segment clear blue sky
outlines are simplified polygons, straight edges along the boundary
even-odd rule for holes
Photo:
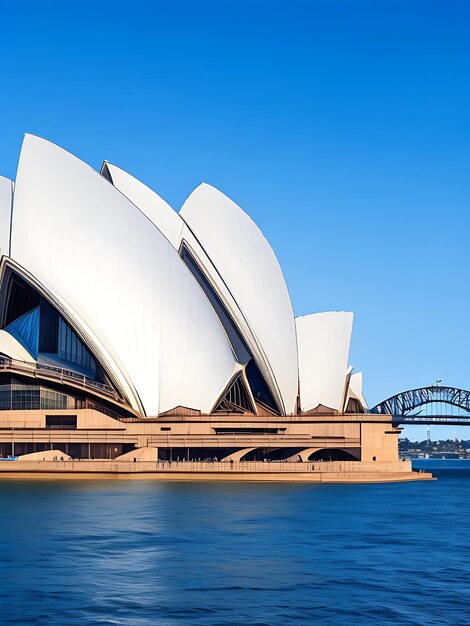
[[[178,209],[191,190],[202,181],[214,184],[239,203],[255,220],[272,243],[284,270],[296,314],[328,310],[351,310],[356,313],[351,362],[364,371],[366,395],[371,405],[401,390],[429,384],[439,377],[448,384],[470,388],[469,270],[470,266],[470,3],[447,0],[343,1],[339,0],[144,2],[3,3],[1,17],[0,173],[14,178],[23,132],[32,132],[58,143],[97,168],[107,158],[142,179]],[[470,429],[458,431],[470,439]]]

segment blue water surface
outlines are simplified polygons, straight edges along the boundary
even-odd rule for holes
[[[437,470],[439,480],[421,483],[354,485],[217,484],[140,482],[0,482],[0,624],[173,626],[322,624],[347,625],[469,625],[470,617],[470,470]]]

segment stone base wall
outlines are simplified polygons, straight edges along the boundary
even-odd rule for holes
[[[303,463],[238,462],[214,463],[199,462],[101,461],[53,461],[17,460],[0,462],[0,480],[7,479],[89,479],[93,480],[114,479],[145,479],[191,481],[247,481],[278,482],[313,482],[317,483],[330,482],[389,482],[431,479],[432,474],[413,472],[409,461],[386,462],[352,462],[348,461]]]

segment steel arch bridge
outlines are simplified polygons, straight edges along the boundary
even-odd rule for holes
[[[470,425],[470,391],[446,386],[431,386],[405,391],[397,394],[378,404],[369,411],[373,414],[384,414],[391,415],[394,424],[431,424]],[[425,407],[426,413],[422,414]]]

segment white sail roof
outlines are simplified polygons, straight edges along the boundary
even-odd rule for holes
[[[210,282],[212,287],[232,317],[234,309],[240,318],[238,307],[222,279],[197,239],[179,214],[174,211],[157,193],[151,190],[139,180],[107,162],[103,162],[102,174],[150,219],[174,247],[179,252],[183,241],[190,251],[192,256]],[[246,364],[251,357],[238,343],[235,352],[239,361]],[[248,335],[248,343],[251,347],[255,342],[247,325],[242,318],[242,334]]]
[[[303,316],[296,318],[296,324],[298,348],[298,358],[301,408],[303,412],[312,410],[321,405],[341,412],[343,404],[346,378],[348,371],[348,356],[352,330],[353,314],[348,312],[328,312]]]
[[[225,282],[225,278],[221,275],[219,266],[213,262],[196,235],[184,220],[184,209],[178,214],[161,198],[137,179],[117,167],[105,162],[102,169],[105,176],[145,214],[178,250],[183,242],[188,246],[192,256],[205,274],[236,326],[248,348],[279,406],[283,411],[285,405],[284,400],[281,396],[277,381],[264,351],[264,347],[258,340],[233,295],[233,284]],[[234,351],[240,361],[245,363],[250,359],[249,355],[232,333],[230,337],[232,345],[236,344]],[[213,188],[205,185],[200,187],[211,189],[222,198],[231,203],[225,196]],[[235,210],[245,215],[240,208],[234,205]],[[259,231],[250,219],[246,215],[251,227],[255,227]],[[221,232],[222,238],[225,233]],[[275,258],[271,250],[271,255]]]
[[[26,135],[21,154],[13,209],[12,258],[61,297],[93,330],[124,370],[124,374],[134,387],[148,415],[155,415],[181,405],[208,413],[238,367],[217,317],[203,293],[168,241],[129,200],[86,164],[57,146],[35,136]]]
[[[173,246],[177,250],[179,247],[181,234],[183,223],[178,214],[171,206],[156,193],[139,180],[120,168],[108,162],[104,162],[102,170],[107,170],[113,185],[122,193],[152,221]]]
[[[194,190],[183,205],[180,214],[204,250],[222,280],[234,303],[231,312],[254,356],[282,411],[289,415],[295,412],[298,385],[297,376],[297,353],[295,327],[291,302],[282,272],[276,257],[270,245],[256,225],[246,213],[225,195],[210,185],[202,184]],[[214,283],[218,280],[211,272]]]
[[[0,176],[0,257],[4,255],[9,255],[10,230],[14,183],[10,179]]]
[[[363,409],[367,409],[368,407],[367,403],[363,394],[363,372],[355,372],[350,377],[348,391],[348,400],[351,398],[355,399],[359,401]],[[347,401],[346,406],[347,408]]]

